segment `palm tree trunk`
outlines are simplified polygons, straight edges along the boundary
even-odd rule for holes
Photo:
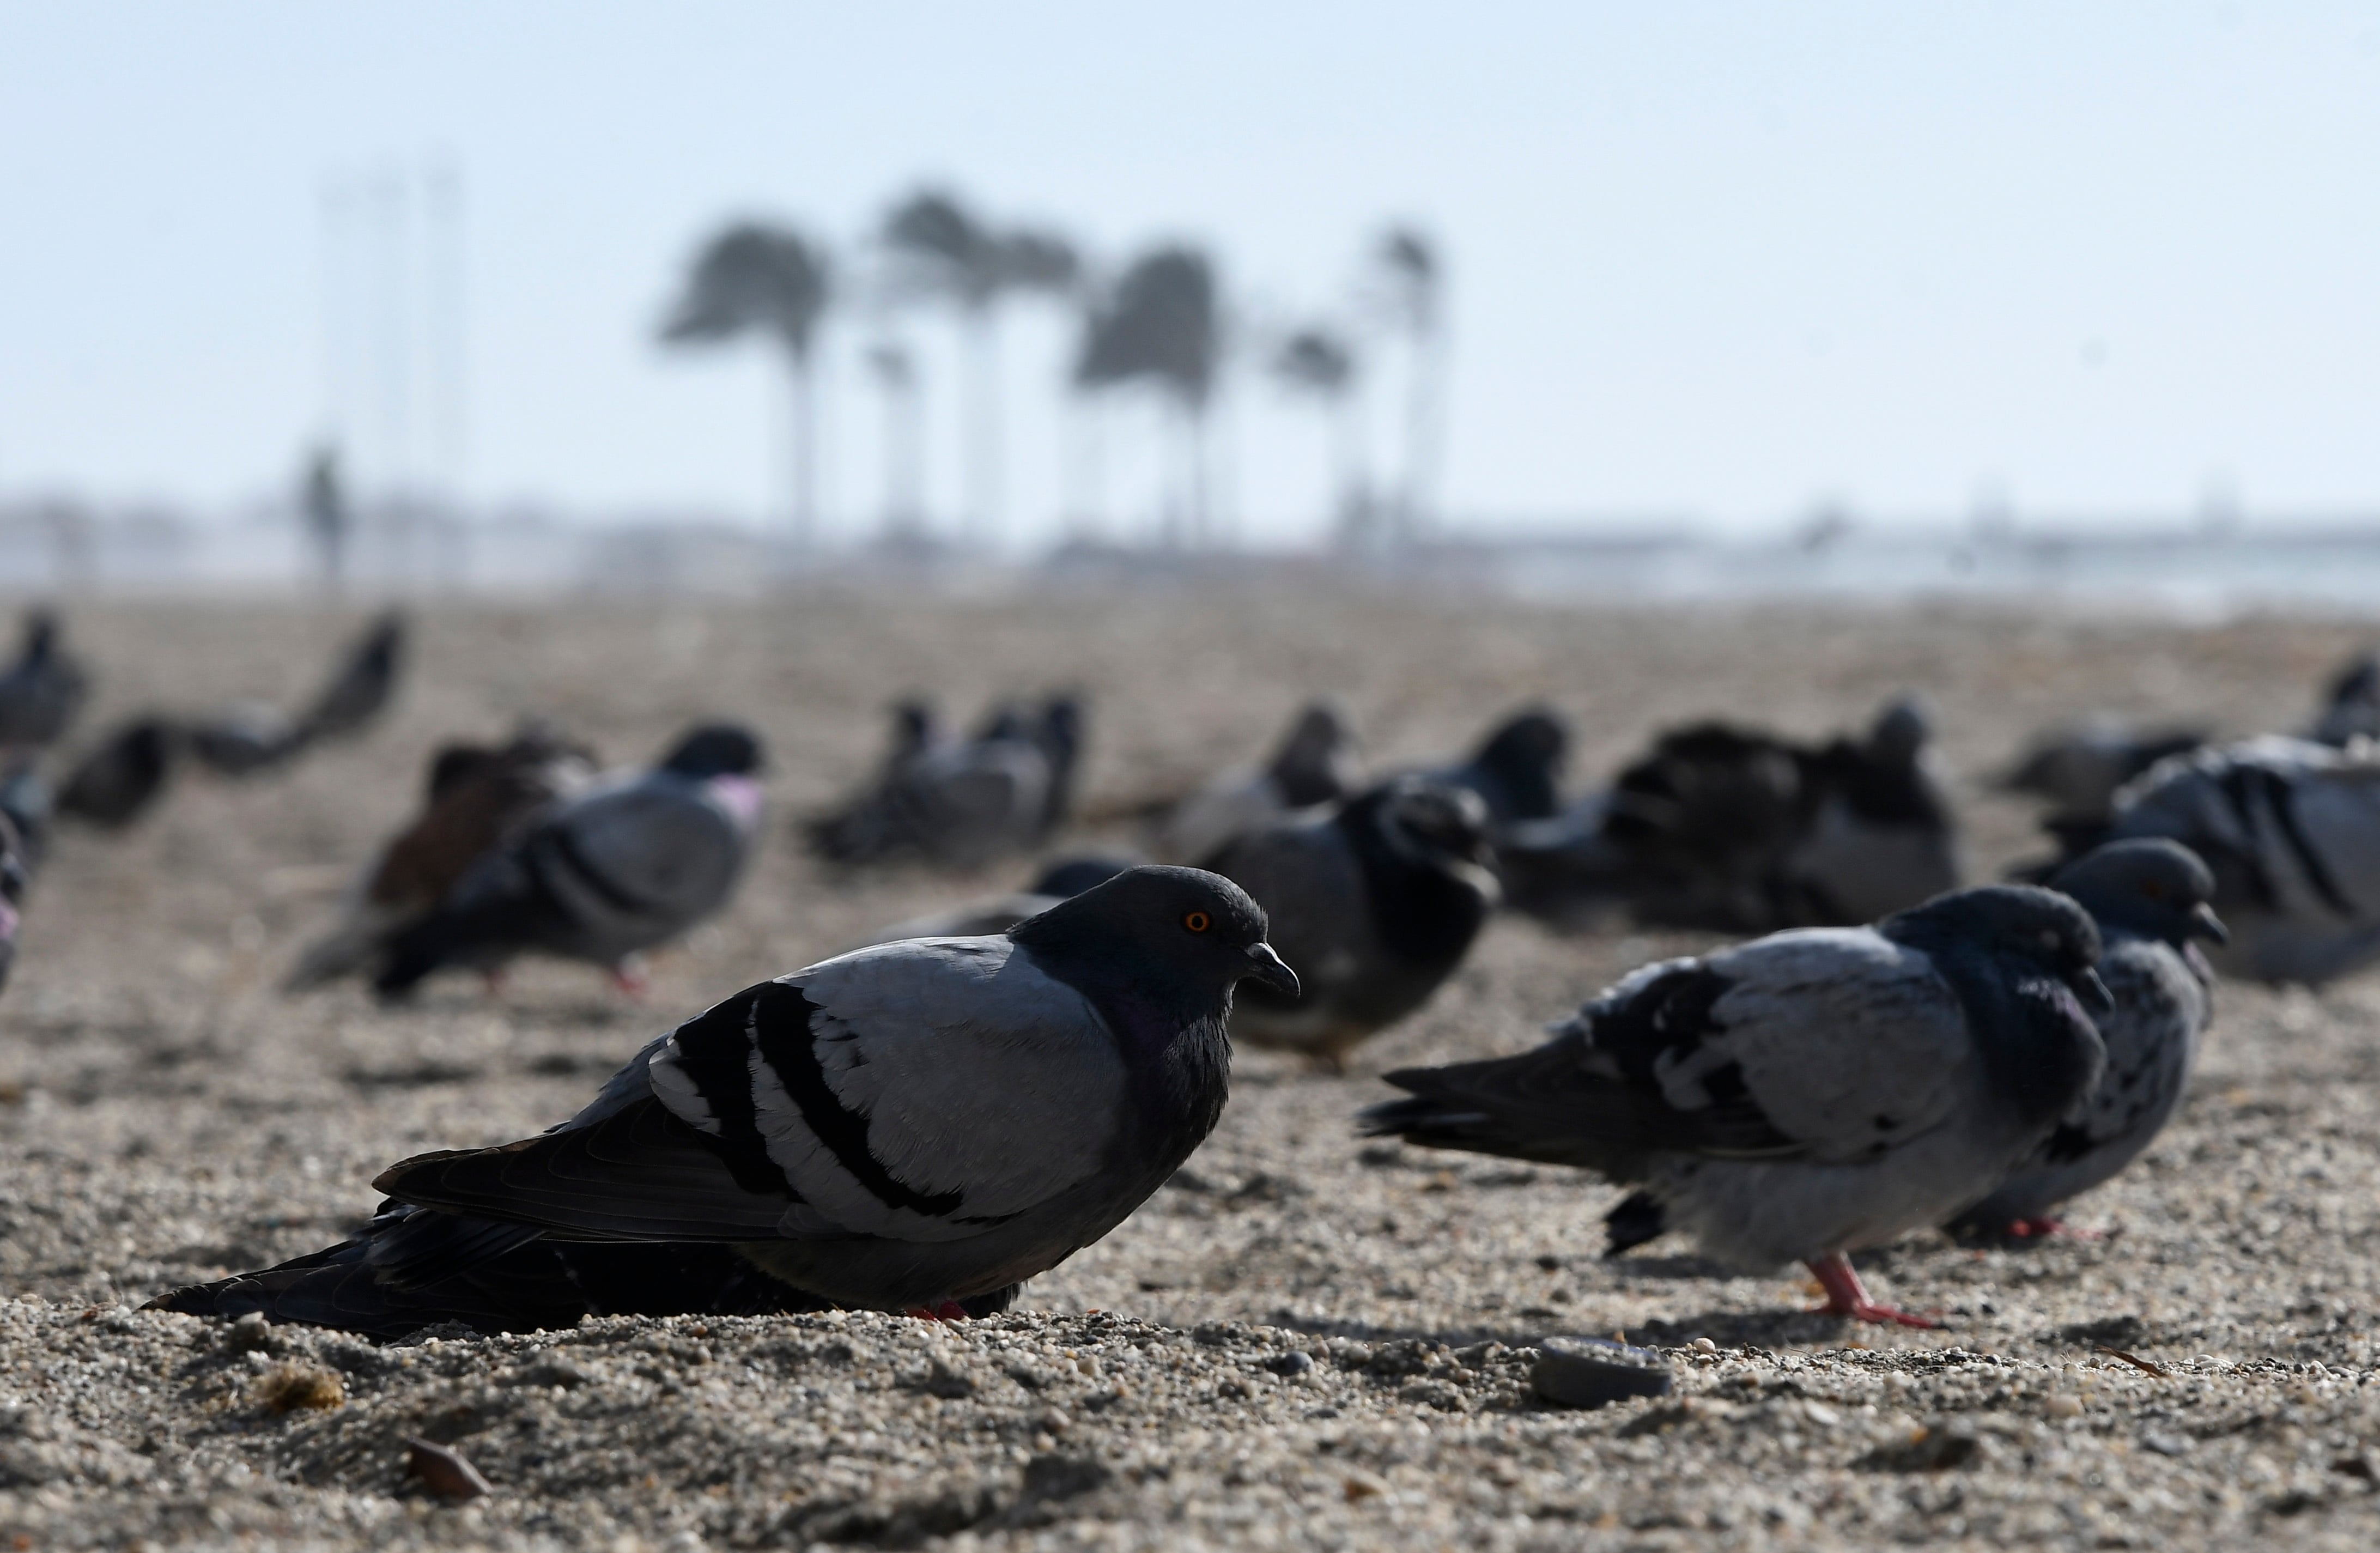
[[[1001,429],[996,320],[990,303],[972,305],[965,313],[970,374],[967,480],[970,529],[978,544],[996,546],[1001,537]]]
[[[818,476],[815,364],[808,351],[794,353],[790,362],[791,412],[789,532],[794,547],[808,552],[814,540]]]
[[[1203,401],[1194,401],[1184,406],[1186,467],[1186,528],[1191,548],[1204,547],[1209,538],[1211,520],[1208,457],[1208,429],[1207,407]]]
[[[1442,394],[1444,369],[1444,342],[1439,330],[1432,324],[1416,330],[1411,343],[1405,426],[1406,465],[1403,487],[1398,505],[1396,540],[1411,543],[1430,525],[1442,430]]]

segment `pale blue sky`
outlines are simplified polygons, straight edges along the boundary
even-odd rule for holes
[[[58,489],[223,505],[279,486],[322,413],[318,195],[330,176],[449,153],[463,169],[469,210],[470,492],[600,511],[669,505],[759,517],[773,502],[774,382],[758,351],[665,358],[650,332],[691,244],[728,212],[776,213],[848,241],[918,178],[949,179],[997,212],[1062,223],[1105,256],[1175,234],[1212,243],[1236,297],[1267,318],[1339,300],[1364,237],[1389,214],[1416,216],[1441,234],[1454,262],[1455,378],[1446,504],[1454,514],[1520,521],[1658,511],[1739,527],[1779,523],[1831,499],[1864,512],[1956,516],[1999,493],[2020,512],[2180,512],[2228,491],[2256,513],[2380,508],[2380,12],[2341,5],[1084,6],[53,5],[0,0],[0,493]],[[1243,372],[1220,441],[1245,529],[1273,540],[1313,531],[1323,503],[1322,434],[1311,417]],[[1008,332],[1010,508],[1019,529],[1044,528],[1057,499],[1059,321],[1022,312]],[[876,505],[875,417],[848,328],[832,339],[830,520],[849,528]],[[951,363],[933,359],[934,486],[947,509],[956,477]],[[1146,512],[1152,473],[1127,440],[1111,455],[1112,504]]]

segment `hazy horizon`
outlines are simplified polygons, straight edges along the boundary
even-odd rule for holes
[[[2373,512],[2380,485],[2380,20],[2342,6],[2010,6],[1941,14],[1879,6],[1485,8],[1213,9],[1191,19],[1043,5],[952,14],[698,6],[626,14],[544,6],[366,11],[265,5],[204,16],[153,5],[90,12],[0,0],[0,497],[58,490],[218,507],[283,490],[324,419],[322,198],[339,181],[453,166],[467,213],[466,496],[582,511],[685,510],[759,521],[778,511],[779,370],[757,346],[665,354],[651,334],[696,244],[731,216],[765,213],[852,247],[904,193],[943,183],[999,218],[1056,224],[1109,263],[1169,237],[1209,246],[1243,326],[1291,322],[1343,303],[1364,246],[1390,218],[1421,222],[1449,254],[1453,372],[1443,509],[1531,527],[1575,515],[1679,515],[1720,530],[1771,527],[1830,504],[1858,514]],[[1243,362],[1219,402],[1218,479],[1246,539],[1280,544],[1320,532],[1328,499],[1324,425]],[[1037,543],[1051,534],[1062,482],[1054,379],[1073,344],[1072,319],[1028,301],[1003,321],[1008,535]],[[870,335],[847,317],[828,329],[824,512],[833,535],[874,524],[880,408],[858,361]],[[947,316],[917,315],[904,331],[926,361],[930,512],[958,509],[958,363]],[[1124,523],[1146,520],[1157,455],[1148,417],[1120,414],[1108,445],[1108,504]]]

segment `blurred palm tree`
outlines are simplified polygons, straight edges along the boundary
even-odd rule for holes
[[[1027,229],[994,230],[945,190],[921,189],[893,210],[886,220],[880,238],[892,262],[892,284],[896,294],[939,297],[957,306],[970,357],[966,473],[968,521],[980,538],[995,540],[1002,514],[1002,443],[997,315],[1002,301],[1024,294],[1066,295],[1077,285],[1082,267],[1075,247],[1058,234]]]
[[[1144,379],[1156,384],[1177,411],[1186,486],[1178,502],[1169,501],[1169,528],[1177,510],[1191,540],[1205,539],[1209,528],[1206,449],[1207,419],[1221,355],[1222,334],[1213,266],[1203,252],[1173,245],[1146,254],[1125,270],[1104,302],[1089,314],[1074,379],[1078,389],[1094,393]]]
[[[814,336],[831,297],[830,260],[823,248],[794,230],[756,223],[731,224],[702,247],[690,269],[683,293],[660,333],[669,344],[719,343],[751,332],[767,335],[785,354],[793,394],[790,518],[795,543],[807,547],[815,536],[817,480]]]
[[[1273,375],[1286,389],[1312,396],[1323,405],[1332,423],[1335,499],[1334,522],[1342,544],[1361,544],[1369,537],[1372,511],[1357,394],[1358,367],[1353,344],[1343,334],[1328,324],[1314,324],[1293,333],[1281,342],[1269,363]]]
[[[1393,538],[1410,542],[1431,522],[1443,431],[1444,381],[1446,370],[1443,259],[1433,240],[1412,225],[1397,224],[1384,232],[1375,247],[1374,264],[1388,315],[1407,341],[1403,479],[1392,506]]]

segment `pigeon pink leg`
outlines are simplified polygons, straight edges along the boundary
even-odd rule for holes
[[[2006,1233],[2012,1238],[2026,1239],[2045,1239],[2053,1237],[2083,1241],[2094,1241],[2106,1238],[2103,1231],[2076,1228],[2055,1217],[2013,1219],[2007,1227]]]
[[[1843,1254],[1835,1253],[1811,1259],[1805,1263],[1828,1295],[1828,1304],[1817,1308],[1818,1313],[1845,1316],[1866,1322],[1896,1324],[1919,1329],[1936,1329],[1944,1326],[1940,1321],[1873,1303],[1857,1274]]]
[[[611,977],[615,989],[623,995],[633,1000],[643,1001],[650,989],[650,979],[642,965],[633,962],[625,962],[612,968]]]

